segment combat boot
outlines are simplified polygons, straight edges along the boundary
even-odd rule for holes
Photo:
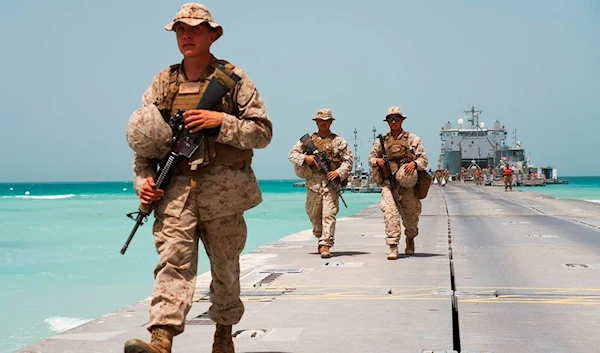
[[[390,260],[396,260],[398,257],[398,245],[396,244],[391,244],[390,243],[389,248],[387,255],[387,259]]]
[[[127,341],[124,346],[124,353],[171,353],[173,339],[175,332],[173,329],[167,326],[156,326],[151,329],[151,339],[149,344],[139,339],[132,339]]]
[[[406,237],[406,243],[405,254],[408,255],[413,255],[415,250],[414,239],[415,238],[412,238]]]
[[[232,325],[221,325],[217,323],[215,332],[213,344],[212,353],[235,353],[234,348],[232,337]]]
[[[320,245],[322,246],[319,246],[319,251],[321,258],[330,258],[331,256],[331,254],[328,246],[324,245]]]

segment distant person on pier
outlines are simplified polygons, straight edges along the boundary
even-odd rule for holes
[[[477,186],[481,186],[482,184],[482,173],[480,168],[478,168],[475,173],[475,181]]]
[[[503,172],[503,178],[505,187],[505,191],[509,190],[509,188],[511,192],[513,188],[513,174],[512,170],[508,164],[507,164]]]

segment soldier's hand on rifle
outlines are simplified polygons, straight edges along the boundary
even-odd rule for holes
[[[377,165],[381,168],[385,168],[384,159],[382,158],[377,158],[376,161]]]
[[[336,171],[329,171],[327,175],[327,179],[331,181],[337,178],[339,178],[339,173]]]
[[[313,155],[306,155],[304,159],[306,164],[310,166],[311,165],[316,165],[315,159]]]
[[[405,173],[410,174],[415,170],[416,163],[414,162],[409,162],[411,163],[407,163],[404,165],[404,169]]]
[[[140,191],[140,199],[143,204],[150,204],[158,200],[164,196],[164,191],[156,188],[156,185],[154,181],[153,177],[147,178]]]
[[[185,111],[183,115],[186,129],[190,130],[191,133],[195,133],[203,129],[208,129],[217,127],[221,125],[223,120],[223,113],[214,111],[204,110],[194,110]]]

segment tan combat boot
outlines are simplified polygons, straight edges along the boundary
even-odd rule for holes
[[[405,254],[408,255],[413,255],[415,250],[414,239],[415,238],[412,238],[406,237],[406,243]]]
[[[391,244],[390,243],[389,248],[387,255],[387,259],[390,260],[396,260],[398,257],[398,245],[396,244]]]
[[[232,338],[232,325],[224,325],[216,324],[216,328],[214,336],[214,340],[213,344],[212,353],[235,353]]]
[[[319,246],[319,251],[321,258],[330,258],[331,256],[331,254],[328,246],[324,245],[320,245],[322,246]]]
[[[156,326],[151,329],[151,340],[149,344],[139,339],[132,339],[127,341],[124,346],[124,353],[171,353],[172,344],[173,338],[175,333],[173,329],[167,326]]]

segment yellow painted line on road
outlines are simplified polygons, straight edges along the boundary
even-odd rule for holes
[[[284,296],[276,298],[278,301],[285,300],[324,300],[322,301],[331,300],[385,300],[426,301],[440,301],[442,300],[449,301],[451,297],[434,297],[426,298],[402,297],[390,295],[386,296],[323,296]]]
[[[478,289],[495,290],[526,290],[537,291],[535,290],[542,291],[585,291],[600,292],[600,288],[580,287],[492,287],[488,286],[486,287],[461,287],[458,291],[470,291]]]
[[[459,305],[462,303],[475,303],[498,304],[534,304],[557,305],[600,305],[600,297],[595,296],[591,297],[581,297],[559,298],[528,298],[525,296],[513,296],[509,297],[501,296],[496,298],[482,298],[458,299]]]

